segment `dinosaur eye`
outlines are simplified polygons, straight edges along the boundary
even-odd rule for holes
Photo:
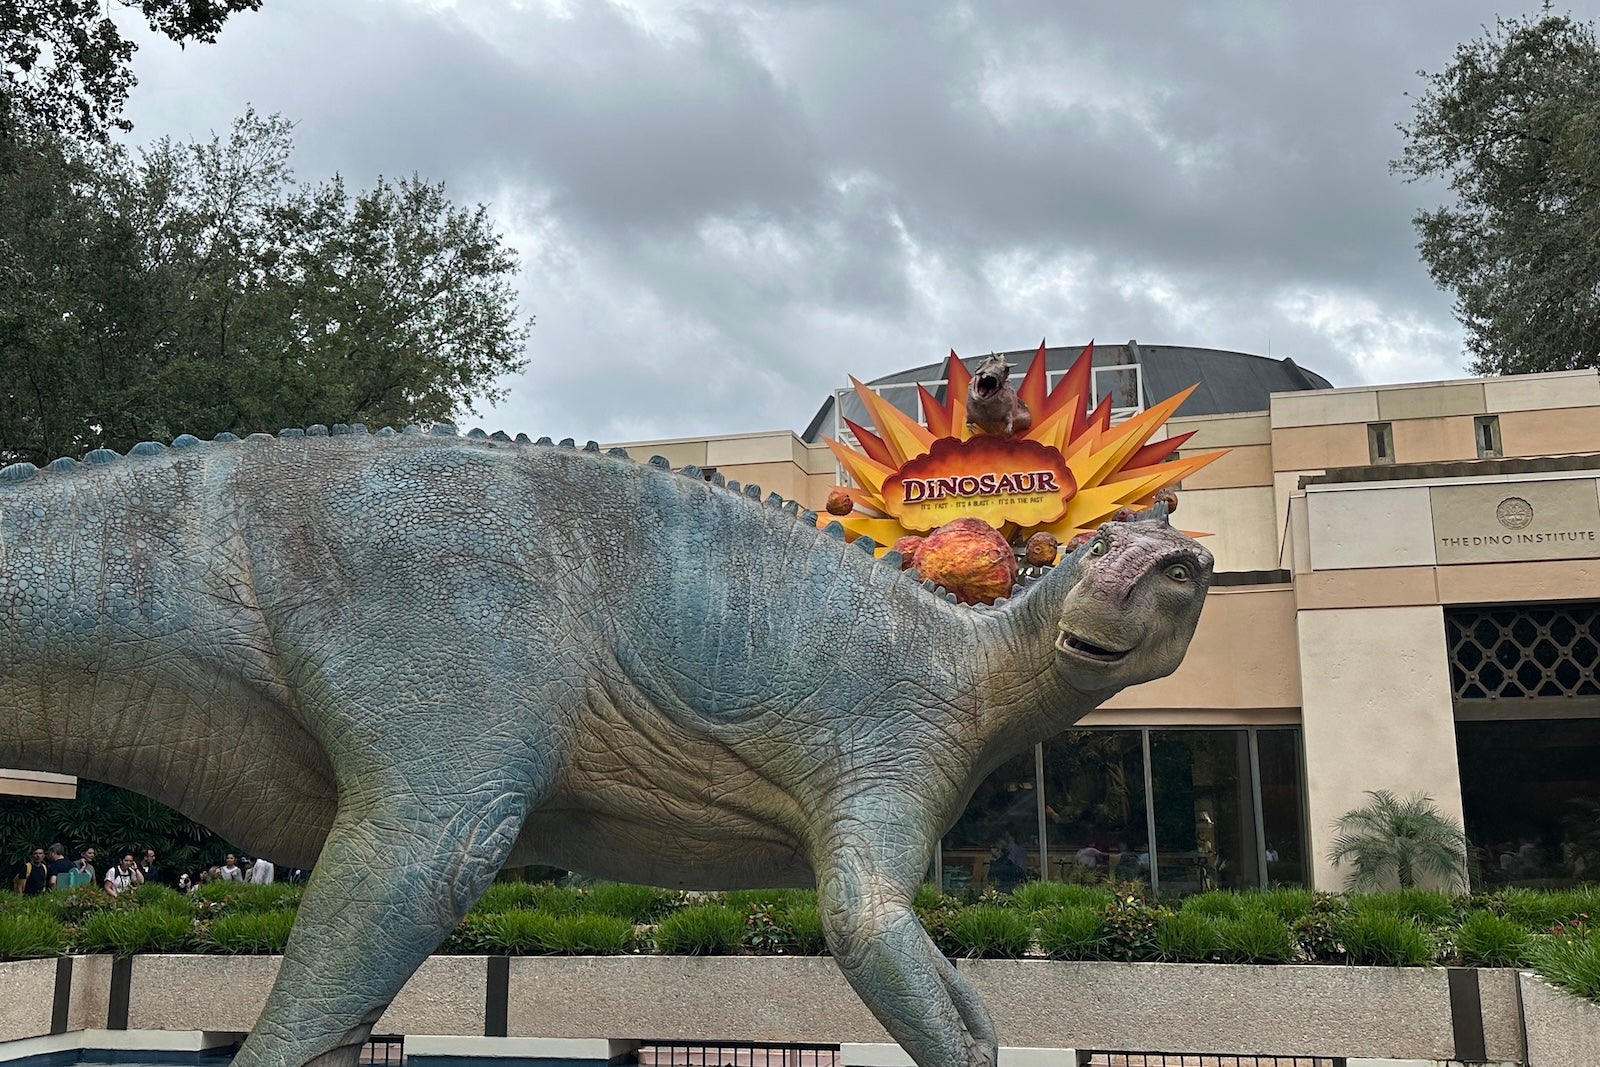
[[[1106,538],[1100,538],[1095,540],[1090,549],[1090,555],[1096,557],[1104,555],[1108,551],[1109,543]]]
[[[1184,583],[1190,581],[1190,571],[1188,566],[1184,564],[1174,564],[1165,569],[1165,574],[1170,580],[1180,583]]]

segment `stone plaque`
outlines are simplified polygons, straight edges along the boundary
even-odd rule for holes
[[[1529,481],[1431,487],[1430,494],[1437,562],[1443,564],[1584,558],[1600,558],[1600,497],[1595,479]]]

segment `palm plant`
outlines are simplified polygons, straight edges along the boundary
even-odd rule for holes
[[[1389,790],[1367,791],[1370,803],[1347,812],[1334,823],[1337,834],[1327,856],[1335,868],[1348,861],[1347,889],[1379,890],[1397,881],[1401,888],[1414,887],[1418,875],[1440,880],[1449,889],[1466,888],[1467,877],[1466,837],[1459,823],[1439,810],[1429,795],[1420,792],[1401,797]]]

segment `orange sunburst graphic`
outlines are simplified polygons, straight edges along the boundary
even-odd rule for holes
[[[1045,346],[1043,341],[1016,392],[1033,417],[1031,428],[1013,437],[989,436],[967,424],[967,401],[971,374],[954,352],[949,353],[944,401],[918,385],[925,420],[919,423],[858,380],[850,379],[874,426],[871,430],[845,419],[860,445],[859,451],[830,438],[826,442],[855,485],[838,487],[856,506],[848,516],[818,515],[818,525],[840,521],[850,539],[868,536],[884,551],[902,536],[919,535],[956,518],[977,516],[1011,539],[1046,531],[1064,542],[1114,517],[1120,509],[1149,507],[1155,495],[1227,453],[1225,449],[1177,458],[1176,453],[1193,432],[1150,440],[1196,387],[1192,387],[1113,426],[1109,395],[1089,412],[1093,343],[1089,343],[1054,389],[1047,388]]]

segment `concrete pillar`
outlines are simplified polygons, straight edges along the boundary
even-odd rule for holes
[[[1336,818],[1366,802],[1365,791],[1386,788],[1402,795],[1420,791],[1428,794],[1442,811],[1459,821],[1463,813],[1442,607],[1428,606],[1302,610],[1297,615],[1307,780],[1307,803],[1315,888],[1342,890],[1346,871],[1333,868],[1326,858]]]

